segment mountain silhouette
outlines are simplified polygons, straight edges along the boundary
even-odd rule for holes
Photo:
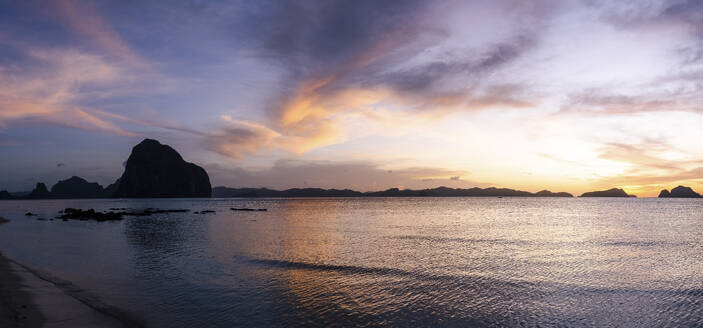
[[[363,192],[345,189],[296,188],[284,190],[276,190],[265,188],[230,188],[221,186],[213,188],[213,197],[229,198],[240,197],[248,197],[252,198],[259,197],[573,197],[571,194],[564,192],[555,193],[545,190],[535,193],[504,188],[472,188],[468,189],[441,187],[430,189],[424,189],[418,190],[391,188],[383,191]]]
[[[150,198],[173,197],[211,197],[211,187],[209,177],[204,169],[192,163],[184,161],[180,154],[168,145],[163,145],[154,139],[145,139],[134,147],[126,163],[124,174],[119,179],[114,197],[125,198]]]

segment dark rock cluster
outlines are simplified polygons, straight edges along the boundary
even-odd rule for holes
[[[56,219],[71,220],[88,220],[105,221],[122,220],[124,216],[150,216],[155,214],[172,213],[184,213],[190,211],[186,209],[158,209],[150,208],[139,211],[121,211],[117,212],[112,209],[102,212],[91,209],[85,210],[73,208],[65,208]]]
[[[69,220],[86,220],[107,221],[122,220],[123,218],[122,213],[114,212],[111,211],[107,212],[98,212],[93,209],[84,210],[80,209],[71,208],[67,208],[63,210],[61,215],[57,217],[58,219]]]

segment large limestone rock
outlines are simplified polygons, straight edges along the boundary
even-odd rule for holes
[[[162,145],[157,140],[145,139],[133,148],[126,165],[124,173],[120,178],[118,187],[114,197],[130,198],[173,197],[211,197],[211,186],[208,175],[204,169],[194,164],[186,162],[174,149],[167,145]]]
[[[71,177],[71,178],[57,182],[51,189],[51,194],[53,198],[97,198],[103,196],[103,187],[97,183],[91,183],[82,178],[75,176]]]

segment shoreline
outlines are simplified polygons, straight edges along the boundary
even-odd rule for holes
[[[51,327],[55,328],[84,327],[146,327],[141,321],[117,308],[104,304],[94,297],[69,282],[61,280],[50,275],[28,267],[9,258],[0,251],[0,327]],[[10,221],[0,217],[0,225]]]
[[[34,297],[24,289],[22,277],[16,274],[12,267],[10,260],[0,253],[0,326],[5,327],[41,327],[45,324],[46,319],[34,301]]]

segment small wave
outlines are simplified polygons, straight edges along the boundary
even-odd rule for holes
[[[435,243],[456,243],[479,244],[510,245],[571,245],[582,246],[586,245],[597,246],[630,247],[640,247],[681,246],[689,246],[692,244],[688,242],[656,241],[546,241],[528,240],[514,239],[516,240],[504,239],[474,238],[450,237],[418,236],[419,235],[405,235],[403,236],[390,236],[387,238],[395,239],[425,241]]]
[[[420,273],[417,273],[400,269],[388,268],[380,268],[346,265],[318,264],[302,262],[268,259],[263,259],[247,257],[242,257],[249,263],[275,267],[294,269],[301,269],[321,271],[336,271],[354,274],[373,274],[382,275],[405,276],[417,277]]]
[[[410,240],[416,240],[442,243],[447,242],[472,243],[483,243],[496,244],[519,245],[524,245],[529,244],[534,242],[523,240],[494,239],[469,238],[453,237],[441,237],[425,236],[407,235],[405,236],[396,236],[388,237],[393,239]]]
[[[412,271],[394,268],[380,267],[371,267],[348,265],[320,264],[303,262],[269,259],[263,259],[244,256],[237,256],[242,260],[251,264],[284,269],[293,269],[310,270],[332,272],[338,272],[346,274],[373,275],[377,275],[410,278],[415,280],[449,282],[475,288],[480,285],[485,286],[489,285],[493,288],[499,286],[508,289],[520,288],[518,289],[533,289],[538,283],[523,281],[510,281],[483,276],[469,275],[436,274],[418,271]]]

